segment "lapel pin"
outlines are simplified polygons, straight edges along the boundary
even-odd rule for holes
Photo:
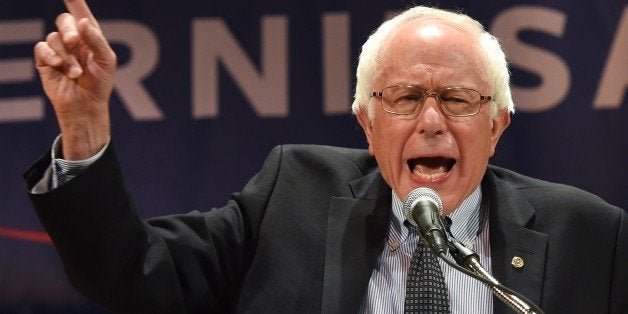
[[[513,267],[517,269],[521,269],[525,264],[524,259],[518,256],[514,256],[512,259],[511,263]]]

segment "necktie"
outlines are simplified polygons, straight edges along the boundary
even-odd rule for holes
[[[449,299],[447,289],[441,269],[436,257],[424,243],[420,241],[415,251],[411,260],[406,286],[405,313],[450,313]]]

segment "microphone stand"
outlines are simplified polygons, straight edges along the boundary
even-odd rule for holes
[[[446,252],[437,252],[437,255],[443,259],[446,263],[460,271],[482,282],[489,287],[494,295],[495,295],[507,305],[518,313],[525,314],[543,314],[544,312],[532,302],[520,294],[502,285],[483,267],[479,261],[479,256],[474,252],[462,244],[457,240],[453,236],[450,231],[451,220],[445,218],[445,228],[449,236],[447,240],[450,253],[453,257],[456,263],[454,263],[446,256]]]
[[[535,306],[537,309],[532,309],[531,302],[519,294],[511,290],[506,288],[497,281],[480,263],[478,255],[466,247],[456,240],[450,242],[450,252],[457,264],[472,272],[477,276],[484,278],[483,282],[488,286],[497,297],[518,313],[527,314],[542,314],[543,312]],[[449,259],[442,255],[447,263]]]

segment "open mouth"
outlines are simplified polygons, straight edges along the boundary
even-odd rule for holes
[[[425,180],[432,181],[436,180],[444,176],[451,171],[457,160],[443,157],[421,157],[408,160],[408,165],[410,170],[414,175],[419,177]]]

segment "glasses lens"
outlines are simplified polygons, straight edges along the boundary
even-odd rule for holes
[[[392,113],[401,114],[412,114],[418,109],[422,102],[424,93],[420,90],[412,87],[404,86],[391,86],[393,87],[388,87],[382,91],[382,104],[385,110]]]
[[[477,114],[479,110],[481,99],[481,94],[477,91],[471,89],[454,87],[455,88],[447,88],[439,90],[435,93],[428,93],[427,95],[432,96],[438,95],[439,104],[442,110],[446,115],[453,116],[468,116]],[[426,95],[425,91],[419,88],[412,86],[392,86],[385,88],[382,92],[381,97],[383,109],[389,113],[406,115],[416,113],[424,102]]]
[[[481,96],[480,93],[474,90],[462,88],[450,88],[439,91],[438,93],[441,100],[441,106],[443,111],[447,114],[453,116],[464,116],[476,114],[479,108],[480,100]]]

